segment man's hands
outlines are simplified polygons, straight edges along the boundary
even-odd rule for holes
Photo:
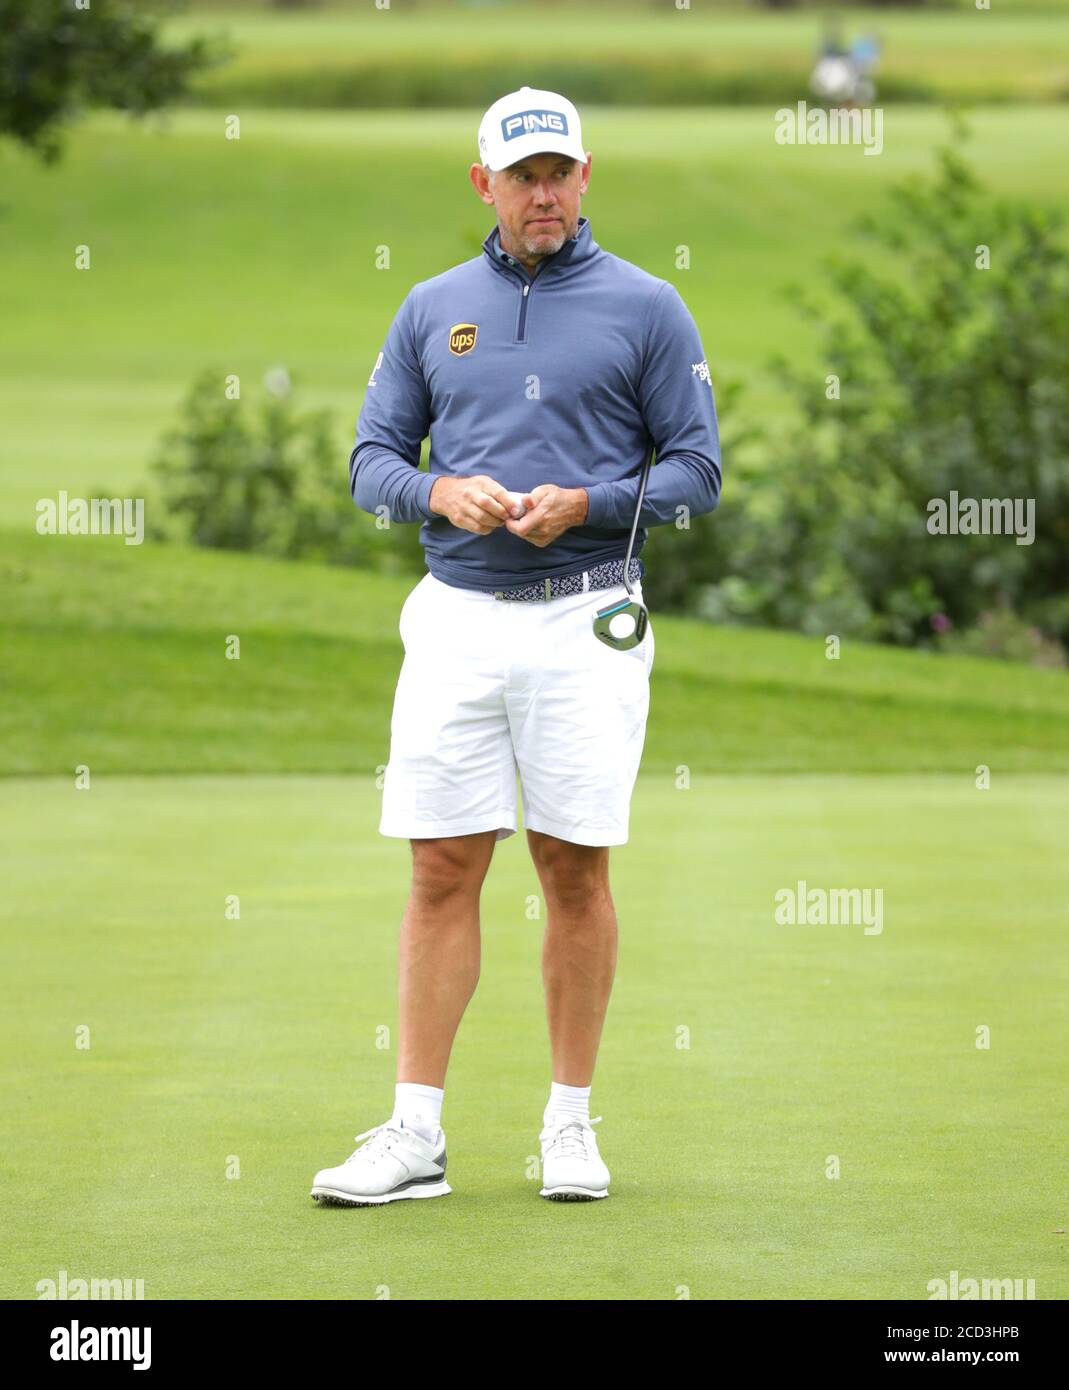
[[[487,534],[521,511],[506,488],[485,475],[464,478],[440,477],[432,487],[429,499],[430,510],[447,517],[456,527],[482,535]]]
[[[554,484],[542,484],[520,497],[526,513],[517,518],[520,508],[514,505],[514,495],[491,478],[481,475],[469,478],[440,477],[432,487],[429,504],[432,511],[445,516],[455,525],[478,534],[487,534],[503,523],[511,533],[539,547],[547,546],[568,528],[585,523],[588,509],[588,497],[585,488],[562,488]]]
[[[588,510],[588,496],[585,488],[562,488],[554,484],[542,484],[523,496],[522,500],[527,509],[521,519],[506,521],[507,529],[513,534],[519,536],[540,547],[548,546],[568,528],[585,523]]]

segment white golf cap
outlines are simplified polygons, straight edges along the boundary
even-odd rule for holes
[[[574,105],[558,93],[524,86],[519,90],[497,100],[486,112],[480,123],[478,141],[480,161],[493,171],[503,169],[531,155],[545,152],[565,154],[585,164],[587,155],[583,148],[579,115]]]

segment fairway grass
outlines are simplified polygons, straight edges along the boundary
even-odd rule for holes
[[[1064,1043],[1067,778],[1001,777],[983,794],[965,777],[697,777],[685,792],[666,779],[639,778],[629,844],[612,851],[622,953],[592,1100],[613,1182],[608,1201],[576,1206],[540,1201],[533,1156],[550,1075],[539,982],[542,901],[522,834],[498,845],[483,897],[484,975],[455,1048],[444,1110],[452,1197],[376,1210],[317,1209],[307,1195],[314,1171],[349,1154],[353,1135],[388,1117],[394,1073],[396,933],[406,889],[408,845],[377,835],[379,794],[371,777],[98,778],[82,793],[67,778],[0,783],[6,853],[3,1048],[8,1118],[4,1169],[5,1297],[34,1298],[38,1279],[144,1278],[146,1298],[517,1299],[924,1298],[934,1277],[1034,1278],[1037,1299],[1066,1298],[1062,1114],[1069,1069]],[[883,888],[884,931],[866,936],[861,926],[776,926],[773,894],[802,878],[811,886]],[[240,896],[240,921],[223,916],[230,894]],[[83,1025],[92,1046],[75,1049]]]
[[[120,537],[53,537],[0,531],[3,611],[0,615],[0,773],[72,773],[82,764],[94,773],[373,772],[388,761],[391,703],[404,652],[398,630],[399,610],[418,577],[384,577],[362,571],[179,547],[124,545]],[[655,561],[647,585],[656,644],[643,770],[666,783],[691,772],[953,772],[971,782],[981,763],[997,778],[1008,772],[1069,772],[1069,678],[1064,671],[844,642],[839,660],[827,660],[825,637],[719,627],[658,612]],[[240,660],[225,659],[230,637],[240,639]]]

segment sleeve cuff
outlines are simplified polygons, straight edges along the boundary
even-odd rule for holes
[[[586,518],[582,525],[594,528],[604,528],[606,523],[606,494],[607,484],[601,483],[586,487],[588,499],[588,510]]]
[[[430,495],[435,483],[442,474],[422,474],[417,487],[416,504],[425,520],[432,521],[437,518],[437,514],[430,509]]]

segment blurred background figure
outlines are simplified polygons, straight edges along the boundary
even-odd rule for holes
[[[880,53],[879,40],[870,35],[859,36],[847,49],[838,30],[826,31],[816,64],[810,77],[810,88],[820,101],[832,106],[850,107],[867,105],[875,99],[876,89],[870,74],[877,64]]]

